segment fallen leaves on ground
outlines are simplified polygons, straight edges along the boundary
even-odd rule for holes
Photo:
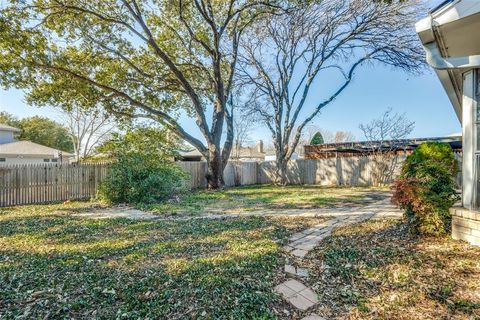
[[[405,224],[397,220],[373,220],[367,222],[338,229],[307,257],[307,263],[311,271],[310,284],[319,295],[321,301],[316,312],[332,319],[480,319],[480,249],[463,242],[453,240],[448,237],[423,239],[410,235]]]

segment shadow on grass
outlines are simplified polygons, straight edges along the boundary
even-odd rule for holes
[[[120,318],[166,318],[170,319],[199,318],[230,318],[235,319],[258,318],[274,318],[270,306],[278,298],[271,292],[281,260],[279,241],[292,232],[279,223],[271,220],[255,217],[223,220],[167,221],[134,221],[123,219],[92,220],[54,214],[45,217],[23,215],[8,217],[3,216],[0,222],[0,317],[15,318],[23,314],[28,318],[99,318],[103,319]]]

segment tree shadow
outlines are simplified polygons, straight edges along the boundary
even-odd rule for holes
[[[270,306],[277,298],[272,289],[282,258],[280,251],[281,243],[292,231],[279,222],[257,217],[220,220],[162,221],[135,221],[124,219],[92,220],[63,215],[49,215],[35,224],[36,217],[14,217],[0,221],[0,236],[5,247],[0,250],[0,311],[6,318],[14,318],[28,310],[27,317],[32,318],[56,317],[91,318],[116,318],[120,309],[124,318],[167,318],[172,319],[221,318],[243,319],[248,318],[274,318]]]

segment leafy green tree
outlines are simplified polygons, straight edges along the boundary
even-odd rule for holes
[[[22,131],[18,138],[21,140],[27,140],[46,146],[60,150],[69,152],[73,152],[73,146],[71,138],[66,128],[58,123],[45,117],[37,116],[26,118],[19,120],[19,126]]]
[[[14,127],[18,128],[19,126],[19,119],[17,118],[13,115],[7,112],[3,111],[1,112],[0,113],[0,124],[5,124]]]
[[[277,0],[231,0],[221,1],[199,0],[155,0],[149,1],[119,0],[86,1],[82,0],[32,0],[28,1],[10,1],[0,12],[0,83],[26,90],[29,96],[42,97],[41,101],[50,100],[53,105],[62,105],[73,96],[77,98],[82,95],[89,104],[95,102],[116,116],[136,119],[145,118],[158,122],[195,147],[204,155],[208,164],[207,180],[209,188],[219,188],[223,183],[223,171],[231,152],[233,141],[233,107],[230,103],[240,44],[244,40],[245,31],[265,12],[279,9],[276,5]],[[177,120],[180,113],[184,113],[194,118],[203,139],[199,139],[185,129]]]
[[[126,133],[122,134],[118,133],[114,133],[111,139],[105,142],[96,149],[97,153],[103,154],[107,157],[116,158],[126,155],[142,154],[143,156],[163,160],[168,160],[177,155],[177,151],[181,148],[181,144],[178,138],[169,133],[166,129],[150,127],[141,127],[137,128],[129,128]]]
[[[73,144],[67,129],[65,127],[58,123],[45,117],[36,116],[20,119],[6,112],[0,112],[0,122],[17,128],[23,131],[16,138],[20,140],[26,140],[63,151],[72,152],[73,150]]]
[[[320,132],[316,132],[312,138],[310,142],[311,145],[322,144],[324,144],[324,139],[321,133]]]

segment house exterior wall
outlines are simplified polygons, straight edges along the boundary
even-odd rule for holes
[[[453,239],[461,240],[469,242],[470,244],[480,246],[480,212],[466,209],[459,207],[455,207],[450,210],[452,217],[452,235]]]
[[[0,166],[5,165],[15,165],[36,164],[53,164],[60,163],[60,159],[56,159],[57,163],[51,160],[55,160],[52,156],[38,157],[14,157],[2,156],[0,153],[0,159],[3,161],[0,161]],[[69,163],[69,159],[63,159],[63,163]],[[49,161],[45,161],[45,159],[48,159]],[[5,159],[5,161],[2,160]]]
[[[463,74],[463,80],[462,116],[462,126],[463,163],[462,174],[463,172],[462,203],[463,207],[469,209],[473,209],[475,200],[475,164],[475,147],[476,137],[475,112],[476,108],[475,93],[475,75],[474,71],[470,71]]]
[[[14,132],[10,131],[0,131],[0,144],[10,143],[15,141],[14,136]]]
[[[480,246],[480,211],[478,211],[480,204],[479,193],[480,169],[480,141],[477,134],[480,130],[480,114],[479,110],[480,92],[480,84],[479,69],[474,69],[463,74],[462,122],[463,138],[463,147],[462,178],[463,182],[462,191],[462,207],[455,207],[450,210],[452,217],[452,236],[454,239],[466,241],[471,244]]]

